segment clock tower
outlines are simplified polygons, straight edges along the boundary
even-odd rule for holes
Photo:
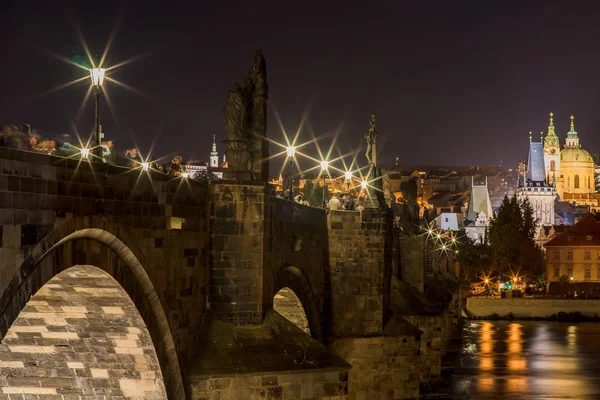
[[[544,140],[544,144],[543,148],[544,154],[544,159],[546,182],[550,185],[556,186],[556,180],[561,177],[560,172],[560,144],[558,136],[556,135],[553,123],[553,114],[551,111],[550,116],[550,122],[548,128],[548,132]]]

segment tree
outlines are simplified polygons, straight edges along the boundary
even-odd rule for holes
[[[491,273],[490,267],[492,264],[492,254],[490,246],[486,243],[476,243],[461,231],[457,237],[457,241],[460,243],[458,257],[461,266],[462,276],[465,280],[470,281],[476,280],[478,278],[489,277]]]
[[[492,216],[489,227],[489,239],[492,257],[492,267],[502,276],[525,275],[532,279],[543,272],[543,254],[535,242],[536,222],[533,208],[526,198],[520,201],[514,196],[510,198],[505,196],[496,215]]]

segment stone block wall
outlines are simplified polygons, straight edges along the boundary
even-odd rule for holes
[[[411,236],[407,235],[403,235],[398,238],[399,244],[398,248],[399,252],[399,279],[406,282],[415,288],[422,294],[424,291],[424,261],[425,239],[423,235]]]
[[[420,383],[419,354],[419,340],[413,336],[375,336],[371,337],[337,338],[329,343],[330,350],[339,355],[353,366],[348,375],[348,398],[359,400],[418,399]]]
[[[185,181],[155,172],[147,173],[142,171],[65,159],[0,147],[0,293],[4,293],[19,268],[40,242],[55,243],[47,239],[65,236],[79,229],[96,228],[112,233],[126,244],[145,268],[159,296],[168,318],[177,345],[184,354],[191,348],[195,331],[199,326],[208,290],[208,186],[205,182]],[[62,260],[75,263],[98,265],[114,265],[114,255],[94,241],[82,241],[74,245],[69,243],[49,261]],[[55,273],[70,266],[60,264],[49,269],[44,273]],[[181,222],[179,229],[169,229],[174,218]]]
[[[420,338],[420,356],[419,365],[420,379],[423,380],[440,377],[441,373],[441,358],[445,350],[444,345],[445,339],[444,335],[446,320],[444,314],[438,315],[427,315],[407,316],[403,317],[418,328],[423,332]]]
[[[326,283],[330,285],[330,303],[327,308],[330,318],[330,335],[339,336],[380,334],[385,324],[389,304],[392,254],[391,248],[393,244],[388,235],[391,231],[391,215],[377,210],[365,210],[361,212],[355,211],[331,211],[328,216],[329,268],[326,275]]]
[[[506,299],[494,299],[472,298],[467,298],[467,311],[471,316],[478,317],[486,317],[495,313],[502,317],[512,313],[516,318],[547,317],[560,312],[579,312],[584,315],[592,317],[600,315],[600,300],[557,299],[524,299],[520,298]]]
[[[265,247],[265,186],[261,184],[234,181],[230,182],[215,183],[211,184],[210,207],[210,276],[209,301],[211,310],[222,319],[237,325],[261,324],[264,310],[263,301],[263,284],[264,274],[263,270]]]
[[[304,372],[292,371],[281,371],[273,374],[240,375],[229,377],[214,377],[191,385],[191,400],[236,400],[240,399],[263,400],[348,400],[348,371],[308,371]]]
[[[277,198],[269,197],[267,203],[267,210],[265,224],[266,258],[264,266],[264,275],[263,302],[266,310],[272,307],[273,298],[282,271],[291,265],[302,271],[311,287],[318,311],[322,313],[325,299],[325,267],[328,261],[327,256],[328,247],[326,211],[322,209],[298,204],[293,202]],[[304,294],[298,293],[299,298]]]

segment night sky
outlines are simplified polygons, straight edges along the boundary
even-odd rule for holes
[[[363,144],[371,112],[377,113],[379,136],[379,161],[390,166],[398,155],[402,164],[497,165],[501,159],[508,168],[527,158],[528,132],[533,131],[536,138],[547,129],[549,111],[554,111],[557,130],[562,142],[569,128],[569,116],[573,112],[582,144],[592,154],[600,151],[600,119],[598,93],[600,66],[600,5],[592,2],[493,2],[435,2],[381,1],[357,6],[350,2],[252,2],[202,1],[195,5],[190,2],[58,2],[54,7],[24,1],[3,3],[0,30],[0,122],[16,124],[28,123],[41,132],[72,133],[72,123],[90,82],[40,96],[53,87],[87,74],[48,55],[48,51],[70,58],[75,53],[84,54],[72,23],[78,23],[93,54],[102,52],[121,14],[121,24],[108,57],[108,66],[149,51],[151,55],[118,70],[113,77],[143,92],[143,96],[107,82],[107,89],[115,108],[116,122],[105,105],[102,111],[103,132],[123,151],[136,139],[144,153],[156,137],[155,155],[178,154],[186,158],[207,160],[213,133],[219,142],[225,139],[222,111],[229,87],[248,73],[255,48],[262,48],[267,61],[269,90],[269,138],[284,141],[273,112],[278,111],[288,132],[295,132],[305,111],[309,114],[299,141],[310,139],[310,129],[318,136],[340,132],[337,145],[344,154]],[[93,101],[89,101],[76,127],[87,136],[93,127]],[[327,150],[332,136],[318,143]],[[303,150],[316,156],[316,149],[311,145]],[[221,155],[226,147],[218,142]]]

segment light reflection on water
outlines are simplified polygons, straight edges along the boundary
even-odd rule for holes
[[[452,399],[600,399],[600,324],[590,323],[573,324],[553,322],[513,321],[473,321],[465,327],[463,344],[452,379]]]

